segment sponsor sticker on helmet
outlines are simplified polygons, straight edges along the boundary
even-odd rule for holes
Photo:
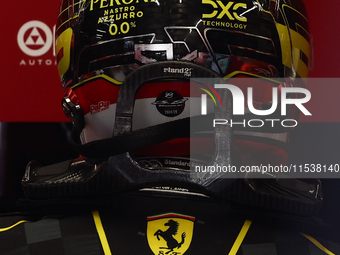
[[[186,67],[179,68],[169,67],[165,67],[163,71],[164,73],[169,74],[183,74],[183,76],[187,77],[191,77],[191,73],[193,69],[194,68],[184,68]]]
[[[169,117],[175,117],[181,114],[183,111],[185,107],[185,102],[189,99],[187,98],[183,98],[183,96],[179,93],[175,91],[171,90],[167,90],[158,95],[157,100],[151,104],[156,105],[157,110],[163,115]]]
[[[230,1],[202,0],[202,4],[208,7],[211,12],[207,12],[202,14],[202,21],[203,25],[207,26],[218,27],[223,27],[239,29],[247,29],[247,24],[248,19],[245,15],[249,12],[249,10],[246,3]],[[254,7],[257,8],[255,4],[254,3]]]

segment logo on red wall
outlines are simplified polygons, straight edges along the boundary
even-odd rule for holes
[[[51,28],[43,22],[37,20],[29,21],[22,25],[18,32],[17,37],[17,42],[19,47],[24,54],[24,58],[20,62],[20,66],[34,66],[38,65],[43,66],[52,66],[56,65],[55,56],[54,42],[55,26]]]

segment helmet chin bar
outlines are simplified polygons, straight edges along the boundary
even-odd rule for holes
[[[255,180],[250,183],[246,176],[223,176],[223,173],[212,175],[208,173],[195,173],[187,170],[151,169],[144,168],[133,159],[128,151],[154,144],[148,136],[144,136],[143,130],[132,131],[132,118],[135,100],[137,92],[145,83],[155,80],[165,78],[189,80],[189,78],[220,78],[222,84],[224,80],[211,70],[190,62],[166,61],[146,65],[137,69],[128,75],[119,92],[116,107],[116,115],[113,136],[112,138],[83,145],[77,145],[81,154],[90,157],[71,160],[43,167],[32,161],[27,167],[22,182],[26,197],[36,199],[69,198],[75,198],[104,195],[141,189],[149,187],[168,186],[184,188],[210,196],[226,200],[230,200],[249,205],[305,215],[314,215],[318,209],[322,200],[319,190],[319,183],[309,184],[293,179],[282,179],[274,178],[264,180],[268,192],[262,190],[258,192],[253,187],[261,184],[261,180]],[[213,159],[208,165],[231,165],[232,128],[227,125],[218,125],[214,128],[215,146],[215,154]],[[216,107],[214,118],[219,119],[230,119],[232,115],[231,95],[229,90],[218,90],[224,107]],[[178,120],[168,123],[160,124],[171,127],[163,134],[158,134],[158,139],[156,143],[176,138],[177,133],[173,131],[173,124],[180,123],[184,120]],[[181,73],[169,74],[163,71],[168,67],[177,68],[190,68],[192,76],[186,77]],[[123,146],[124,138],[130,139],[131,144]],[[205,116],[198,116],[198,122],[203,121]],[[137,147],[134,143],[135,139],[139,139]],[[132,139],[132,134],[140,134]],[[165,135],[169,130],[172,135]],[[154,133],[149,131],[150,136]]]
[[[218,188],[212,185],[219,175],[212,178],[210,173],[194,175],[186,170],[145,169],[133,160],[128,151],[117,155],[116,151],[110,152],[109,146],[121,147],[116,138],[131,133],[133,112],[136,95],[139,89],[147,82],[160,79],[181,79],[187,81],[191,78],[221,78],[220,84],[224,81],[219,75],[207,68],[189,62],[167,61],[144,65],[128,75],[121,87],[117,100],[113,138],[78,146],[82,155],[97,156],[70,162],[66,172],[56,169],[59,167],[64,168],[68,163],[56,164],[54,170],[49,173],[47,168],[37,168],[34,163],[29,163],[22,183],[27,196],[45,196],[45,192],[34,192],[35,188],[42,187],[49,189],[55,189],[55,192],[62,196],[73,196],[106,193],[160,185],[178,185],[182,187],[189,187],[205,194],[209,193],[218,192]],[[230,126],[220,124],[215,130],[216,156],[210,164],[231,165],[231,143],[232,132]],[[231,94],[227,89],[219,92],[222,102],[226,106],[222,109],[216,109],[214,118],[231,118]],[[93,186],[92,182],[101,175],[105,176],[103,184],[94,185],[96,188],[87,194],[75,190],[70,193],[60,191],[66,186]],[[173,73],[169,74],[163,71],[168,67],[181,69],[186,68],[191,70],[190,76],[186,76],[182,73]],[[82,124],[76,123],[78,118],[73,117],[72,121],[77,125],[73,137],[78,137]],[[64,108],[71,109],[67,111],[74,113],[75,106],[64,100]],[[227,186],[234,179],[224,178],[222,186]],[[113,155],[104,160],[97,160],[92,158],[102,158],[106,153]],[[79,169],[79,164],[86,168],[92,165],[93,169],[89,170]],[[177,137],[173,136],[164,140],[169,140]],[[98,155],[98,150],[102,150],[102,154]],[[204,120],[204,115],[197,120]],[[136,149],[130,144],[131,150]],[[104,184],[110,179],[110,184]],[[172,123],[183,122],[179,120]],[[143,137],[144,141],[149,137]],[[90,171],[93,175],[89,176]]]
[[[180,69],[184,68],[190,70],[190,78],[216,78],[220,78],[220,83],[224,83],[224,80],[216,73],[206,68],[190,62],[167,61],[165,62],[159,62],[143,66],[132,73],[127,77],[118,94],[116,109],[116,115],[113,136],[132,131],[132,119],[135,100],[138,90],[147,82],[161,78],[186,78],[183,73],[177,73],[169,75],[165,75],[164,71],[169,67],[176,69]],[[169,170],[157,169],[151,171],[140,166],[132,161],[128,152],[112,160],[112,164],[115,164],[115,168],[122,166],[131,168],[124,172],[130,171],[130,177],[138,176],[141,171],[146,173],[145,180],[152,179],[155,184],[164,182],[165,179],[170,185],[179,181],[179,180],[213,190],[215,188],[209,187],[216,179],[220,178],[223,173],[212,177],[210,173],[200,173],[196,174],[185,171],[177,171],[171,174]],[[232,130],[229,125],[220,125],[214,129],[215,139],[215,158],[207,165],[231,165],[231,154]],[[222,102],[225,107],[215,107],[215,119],[231,119],[232,115],[232,100],[230,90],[219,90]],[[223,186],[227,185],[234,180],[229,177],[224,179]]]

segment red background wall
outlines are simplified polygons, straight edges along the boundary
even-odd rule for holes
[[[314,41],[314,69],[310,72],[310,77],[325,77],[340,78],[340,61],[337,59],[340,57],[340,53],[339,40],[340,42],[339,23],[338,19],[340,8],[334,1],[327,0],[323,1],[309,0],[305,1],[308,13],[309,14],[310,28]]]
[[[17,1],[7,1],[2,4],[0,19],[1,28],[0,53],[1,64],[0,103],[0,122],[37,122],[68,121],[62,111],[60,102],[63,96],[63,92],[59,80],[55,63],[53,50],[54,44],[41,56],[29,56],[20,48],[17,42],[17,36],[20,29],[26,22],[37,20],[46,24],[52,34],[58,11],[60,0],[39,0],[29,1],[19,0]],[[340,77],[340,62],[338,58],[340,54],[340,48],[338,44],[340,37],[337,18],[340,8],[334,1],[326,0],[321,2],[316,0],[309,0],[306,4],[309,13],[311,32],[314,39],[314,70],[310,73],[310,77]],[[334,114],[340,107],[336,96],[340,93],[339,86],[319,84],[322,86],[311,87],[312,99],[308,106],[314,117],[303,117],[302,120],[307,122],[316,121],[340,121],[340,114]],[[44,37],[45,42],[47,36],[41,33]]]

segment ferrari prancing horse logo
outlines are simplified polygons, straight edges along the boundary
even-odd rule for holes
[[[190,246],[193,234],[193,230],[195,219],[194,217],[172,213],[167,213],[167,214],[152,216],[147,218],[148,223],[147,228],[147,237],[149,245],[151,249],[155,255],[166,255],[164,254],[173,255],[184,254]]]

